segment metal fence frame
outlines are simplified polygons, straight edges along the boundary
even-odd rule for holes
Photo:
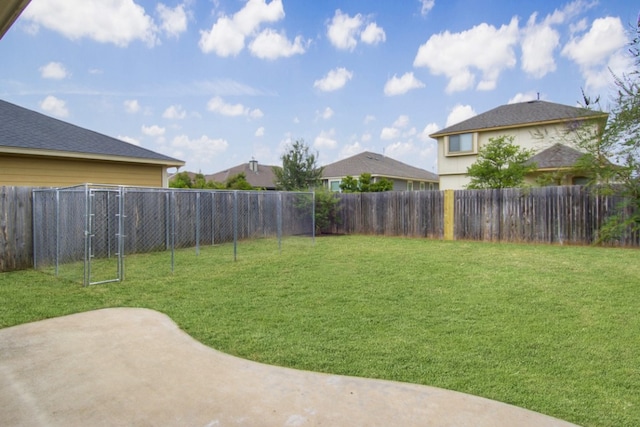
[[[276,237],[280,251],[283,236],[301,235],[310,237],[315,242],[315,198],[313,192],[282,192],[148,188],[92,184],[68,187],[44,189],[34,189],[32,197],[33,207],[33,244],[34,268],[54,267],[57,276],[61,269],[82,268],[82,273],[72,272],[72,277],[81,276],[84,286],[120,281],[125,279],[125,255],[171,250],[171,271],[175,271],[175,249],[193,247],[198,256],[201,246],[233,242],[233,259],[238,259],[238,241],[266,237]],[[113,259],[115,269],[101,277],[92,270],[94,259]]]

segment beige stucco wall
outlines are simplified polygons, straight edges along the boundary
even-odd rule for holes
[[[563,137],[565,126],[561,124],[552,124],[554,125],[527,127],[523,128],[503,129],[479,133],[475,136],[478,150],[483,146],[489,143],[489,139],[507,135],[514,136],[514,142],[524,148],[533,150],[537,153],[557,143],[562,143],[566,145],[572,145],[570,141]],[[466,171],[477,159],[477,154],[445,156],[445,145],[446,137],[439,137],[438,142],[438,173],[440,177],[440,190],[454,189],[463,189],[465,185],[469,183],[469,179],[466,175]]]
[[[108,184],[140,186],[161,187],[166,183],[165,172],[165,167],[161,165],[153,165],[72,159],[8,155],[0,153],[0,185],[11,186],[40,186],[55,187],[68,186],[85,183]]]

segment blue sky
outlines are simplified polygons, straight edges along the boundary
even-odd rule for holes
[[[639,7],[626,0],[556,2],[542,0],[534,2],[463,0],[336,1],[280,0],[33,0],[0,43],[0,99],[187,161],[184,170],[214,173],[254,158],[263,164],[276,164],[290,143],[301,138],[318,153],[322,165],[365,151],[374,151],[437,173],[436,143],[428,135],[447,126],[506,103],[539,99],[573,105],[581,99],[581,89],[591,96],[601,95],[605,108],[612,83],[609,68],[617,74],[630,70],[632,62],[625,52],[631,23],[636,21]]]

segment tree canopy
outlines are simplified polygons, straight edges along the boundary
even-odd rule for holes
[[[367,192],[378,192],[389,191],[393,189],[393,182],[385,178],[383,178],[376,182],[372,183],[372,177],[370,173],[364,173],[360,175],[359,179],[356,179],[350,176],[343,178],[340,184],[340,188],[344,193]]]
[[[303,140],[296,140],[281,157],[282,163],[282,167],[274,167],[274,171],[276,188],[280,190],[291,191],[307,191],[320,185],[323,168],[317,165],[317,153],[311,153],[309,146],[306,145]]]
[[[524,185],[525,176],[536,169],[536,165],[527,161],[535,154],[533,150],[525,149],[515,144],[513,136],[504,135],[499,137],[489,139],[489,143],[480,149],[476,162],[466,169],[471,181],[466,187],[470,189],[493,189],[519,187]]]
[[[597,191],[622,196],[623,202],[618,206],[617,213],[609,217],[600,231],[600,240],[612,240],[628,230],[640,232],[640,21],[637,27],[631,31],[633,35],[629,43],[629,51],[634,60],[634,70],[621,76],[614,76],[616,92],[611,105],[607,123],[596,132],[583,132],[578,144],[586,153],[579,161],[579,170],[590,178],[589,185]],[[594,105],[590,98],[583,93],[585,107],[590,108]],[[597,96],[595,103],[599,100]]]

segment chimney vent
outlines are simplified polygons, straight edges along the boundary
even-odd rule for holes
[[[252,172],[257,173],[258,171],[258,161],[252,158],[249,162],[249,168]]]

